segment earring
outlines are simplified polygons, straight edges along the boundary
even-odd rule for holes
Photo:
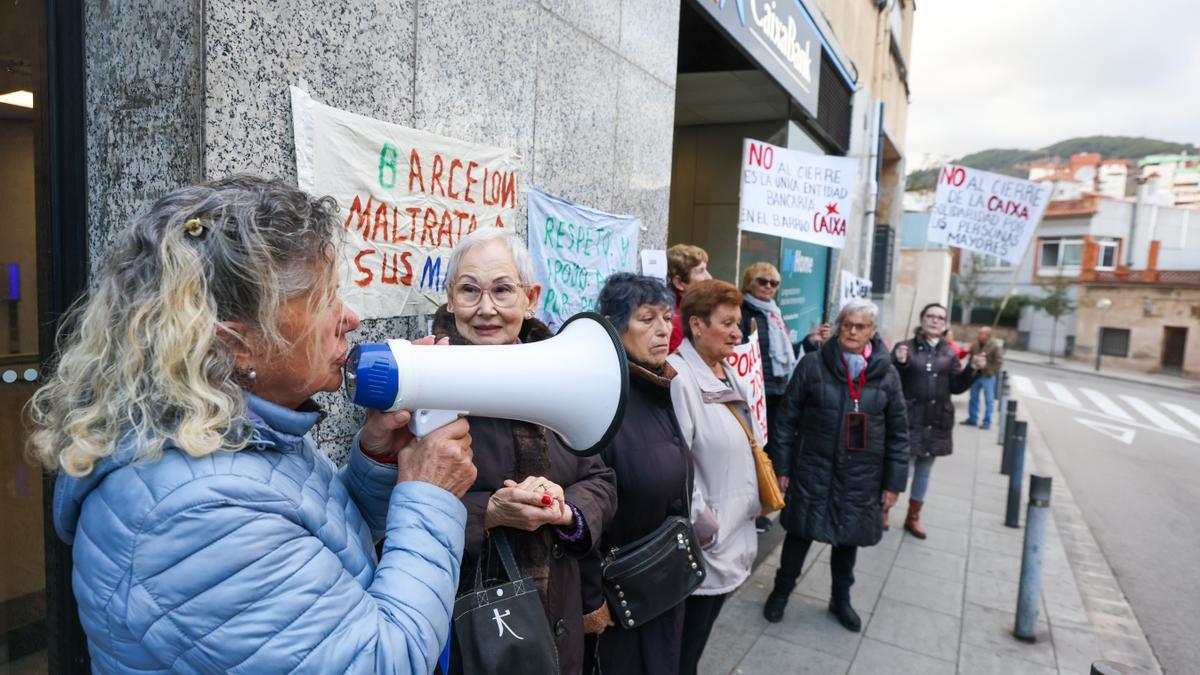
[[[248,381],[252,383],[256,380],[257,374],[255,368],[252,367],[248,369],[246,376]]]
[[[534,312],[531,310],[527,310],[525,314],[525,319],[530,320],[534,318]]]

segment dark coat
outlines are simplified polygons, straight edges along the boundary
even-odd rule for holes
[[[574,675],[581,671],[583,660],[583,627],[579,559],[588,556],[601,537],[616,508],[615,474],[597,456],[582,458],[567,451],[553,433],[540,426],[508,420],[468,416],[477,473],[476,481],[462,499],[468,511],[465,538],[465,550],[460,579],[460,594],[473,587],[475,571],[485,539],[484,520],[488,499],[508,478],[519,482],[530,475],[545,476],[563,488],[566,501],[578,509],[587,525],[582,541],[571,543],[563,541],[549,525],[534,532],[512,531],[515,556],[522,573],[533,577],[537,584],[552,634],[555,638],[561,673]],[[434,335],[449,337],[452,343],[464,343],[454,328],[453,320],[443,306],[435,317]],[[528,320],[520,332],[521,342],[534,342],[551,336],[549,329],[541,322]]]
[[[741,306],[742,316],[740,327],[744,341],[748,339],[751,333],[751,321],[755,322],[757,330],[764,377],[764,386],[767,396],[778,396],[783,394],[786,389],[790,376],[774,376],[774,363],[770,346],[770,333],[767,314],[748,302],[744,301]]]
[[[683,439],[671,402],[670,383],[676,372],[668,363],[660,376],[631,361],[629,397],[623,422],[613,442],[602,454],[607,464],[615,470],[617,481],[618,510],[601,539],[600,546],[585,566],[584,589],[600,594],[600,559],[610,548],[624,545],[651,533],[670,515],[690,516],[688,501],[692,488],[691,450]],[[677,607],[632,630],[610,627],[599,636],[597,655],[601,673],[672,675],[678,672],[684,608],[682,601]],[[603,600],[585,598],[584,605],[598,607]]]
[[[979,375],[974,369],[961,363],[953,347],[943,339],[932,348],[918,329],[916,336],[897,345],[907,345],[910,352],[906,364],[894,363],[900,375],[908,408],[910,451],[913,456],[949,456],[953,449],[954,406],[950,396],[967,391]]]
[[[791,477],[785,505],[780,521],[788,532],[807,539],[843,546],[867,546],[877,544],[882,535],[881,491],[903,492],[906,486],[909,456],[906,411],[899,377],[881,340],[876,336],[866,368],[866,381],[860,396],[859,410],[867,415],[867,449],[853,452],[846,449],[846,415],[854,409],[847,385],[847,374],[838,340],[828,340],[819,351],[803,357],[783,398],[777,439],[771,439],[777,474]]]

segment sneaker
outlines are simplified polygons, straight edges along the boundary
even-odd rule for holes
[[[772,623],[777,623],[781,622],[783,617],[785,608],[788,601],[788,595],[772,592],[767,599],[763,609],[763,615],[766,620]]]
[[[760,516],[756,518],[755,523],[756,530],[759,535],[767,532],[772,528],[772,523],[771,519],[765,516]]]
[[[967,426],[976,426],[977,423],[973,420],[969,419],[966,419],[961,422],[962,425]]]

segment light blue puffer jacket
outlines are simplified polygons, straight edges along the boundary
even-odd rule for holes
[[[73,584],[96,673],[266,673],[292,671],[319,673],[430,673],[447,635],[462,555],[466,509],[452,494],[425,482],[395,483],[395,467],[374,463],[356,450],[340,472],[308,435],[320,413],[292,411],[247,394],[248,416],[258,430],[253,446],[196,459],[178,450],[167,450],[159,462],[129,464],[130,448],[103,462],[87,477],[58,476],[53,514],[59,535],[74,546]],[[377,564],[373,543],[386,535],[383,556]]]

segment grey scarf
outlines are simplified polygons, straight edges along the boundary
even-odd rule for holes
[[[767,315],[768,345],[773,365],[772,376],[789,378],[797,363],[797,359],[792,348],[790,336],[782,319],[782,312],[774,300],[764,301],[747,294],[744,295],[744,300]],[[759,325],[759,331],[765,328]]]

